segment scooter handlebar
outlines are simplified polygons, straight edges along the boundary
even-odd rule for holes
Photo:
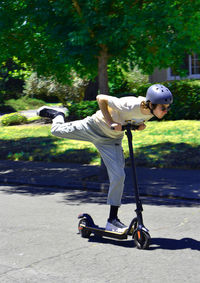
[[[126,125],[122,125],[122,131],[124,131],[128,129],[133,130],[137,130],[139,127],[139,125],[128,124]],[[113,127],[110,128],[113,130],[115,130],[115,128]]]
[[[128,129],[133,130],[137,130],[139,127],[139,125],[128,124],[126,125],[122,125],[122,131],[124,131]],[[113,127],[110,128],[113,130],[115,130],[115,128]]]
[[[122,125],[122,131],[124,131],[128,129],[133,130],[137,130],[139,127],[139,125],[129,124],[125,125]]]

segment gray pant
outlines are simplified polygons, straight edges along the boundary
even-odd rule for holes
[[[122,138],[118,139],[107,137],[95,123],[91,116],[81,120],[65,123],[62,116],[57,116],[53,121],[51,131],[53,135],[64,138],[86,141],[92,142],[96,147],[98,149],[107,169],[108,174],[110,183],[107,202],[109,205],[120,206],[124,185],[125,176],[124,167],[125,164],[122,146]]]

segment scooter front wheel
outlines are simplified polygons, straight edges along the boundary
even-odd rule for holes
[[[138,229],[134,231],[133,236],[134,241],[137,248],[140,249],[147,249],[149,248],[150,240],[150,236],[148,232],[142,230],[142,229]]]

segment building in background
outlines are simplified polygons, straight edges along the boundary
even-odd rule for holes
[[[186,79],[200,79],[200,56],[197,55],[197,54],[193,54],[191,55],[187,55],[185,58],[183,66],[183,69],[187,70],[187,76],[183,78]],[[164,69],[158,70],[160,69],[155,69],[152,75],[149,76],[149,79],[150,83],[162,82],[165,81],[174,80],[178,80],[183,79],[175,72],[174,72],[172,68],[167,68],[169,69]]]

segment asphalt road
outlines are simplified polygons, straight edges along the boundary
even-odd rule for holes
[[[169,283],[185,282],[196,283],[200,282],[199,268],[200,256],[200,223],[199,218],[200,214],[199,205],[192,202],[146,198],[143,199],[144,213],[144,224],[149,228],[152,239],[152,243],[149,250],[138,250],[134,246],[131,238],[122,241],[109,239],[99,239],[93,236],[89,240],[82,238],[77,233],[78,220],[77,215],[82,212],[86,212],[92,215],[95,221],[100,225],[104,226],[108,215],[108,208],[105,204],[106,196],[102,193],[82,191],[61,191],[57,193],[48,191],[42,187],[20,186],[5,186],[1,185],[0,191],[0,282],[18,282],[22,283],[29,282],[81,283],[128,282],[148,282],[158,283],[162,282]],[[124,198],[124,203],[120,210],[120,219],[128,224],[135,215],[131,198]]]

